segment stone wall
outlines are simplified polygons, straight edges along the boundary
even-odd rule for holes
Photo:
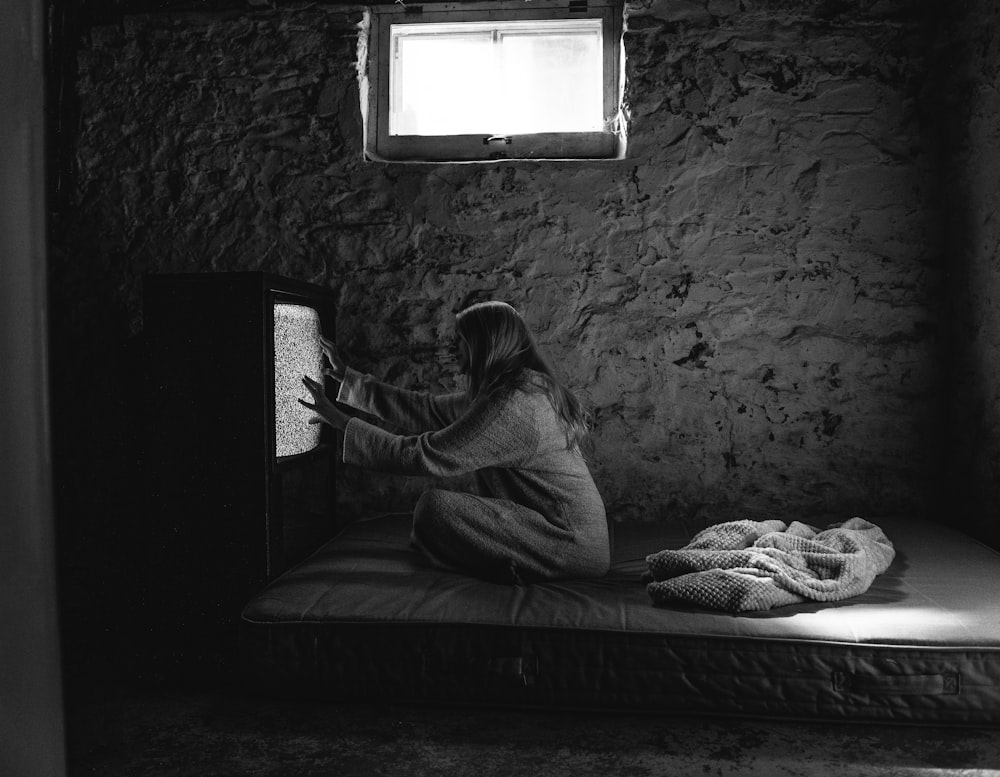
[[[122,24],[93,28],[79,56],[76,202],[60,222],[52,254],[57,477],[68,542],[102,545],[105,534],[141,533],[134,482],[142,408],[135,371],[141,351],[140,279],[144,272],[262,269],[330,286],[339,294],[338,341],[352,365],[406,386],[443,390],[458,385],[447,352],[455,308],[472,293],[498,296],[519,306],[550,358],[595,407],[593,470],[612,514],[618,520],[720,520],[738,516],[800,518],[922,512],[940,482],[939,240],[933,162],[923,114],[928,26],[901,1],[646,0],[628,3],[625,39],[628,149],[625,160],[437,165],[375,164],[364,159],[356,61],[363,9],[308,5],[230,14],[125,16]],[[345,469],[339,493],[345,515],[386,508],[408,509],[423,483]]]

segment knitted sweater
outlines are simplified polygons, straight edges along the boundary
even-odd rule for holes
[[[506,501],[538,513],[547,542],[552,542],[552,529],[559,529],[559,546],[551,548],[554,555],[582,549],[599,560],[596,565],[606,571],[610,555],[605,507],[578,447],[567,449],[566,435],[547,395],[541,391],[537,374],[528,371],[516,385],[501,390],[492,397],[469,401],[465,393],[439,395],[398,389],[348,368],[336,400],[384,420],[401,431],[400,435],[355,417],[345,426],[343,462],[390,473],[420,476],[452,477],[474,473],[481,496]],[[523,523],[524,513],[518,512],[518,520]]]

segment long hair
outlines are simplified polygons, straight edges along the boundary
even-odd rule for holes
[[[553,371],[541,354],[532,336],[520,315],[507,302],[487,301],[474,304],[459,312],[456,319],[456,333],[465,343],[468,355],[468,391],[471,399],[492,395],[499,390],[520,380],[527,368],[541,375],[542,389],[550,401],[564,429],[568,449],[583,445],[587,439],[590,423],[590,415],[579,399],[556,378]]]

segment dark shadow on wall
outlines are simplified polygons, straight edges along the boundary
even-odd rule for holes
[[[142,352],[138,337],[129,334],[126,314],[98,260],[53,246],[49,263],[55,269],[50,279],[52,397],[54,492],[67,689],[72,694],[74,681],[88,682],[96,678],[126,678],[136,667],[144,617],[141,589],[135,583],[141,579],[145,528],[143,524],[140,454]]]
[[[936,134],[939,181],[937,190],[943,225],[940,253],[944,271],[945,328],[940,348],[947,395],[941,465],[943,485],[937,512],[940,520],[965,531],[1000,549],[1000,524],[997,505],[1000,497],[1000,381],[996,370],[1000,360],[1000,321],[992,310],[1000,284],[996,279],[1000,258],[995,254],[1000,236],[1000,228],[992,211],[1000,186],[986,171],[997,169],[1000,152],[994,139],[1000,130],[1000,115],[986,103],[1000,65],[1000,14],[994,5],[984,0],[971,0],[953,7],[954,16],[948,25],[941,26],[931,48],[933,80],[928,89],[928,120]]]

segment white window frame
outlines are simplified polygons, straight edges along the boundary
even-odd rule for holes
[[[624,128],[621,113],[621,63],[622,5],[615,0],[508,0],[500,2],[435,2],[418,5],[397,4],[373,7],[368,40],[367,116],[365,149],[367,158],[380,161],[448,162],[493,161],[504,159],[596,159],[619,158],[624,152]],[[390,25],[417,24],[580,19],[594,18],[602,20],[604,129],[590,132],[554,132],[511,135],[390,135],[389,128]]]

